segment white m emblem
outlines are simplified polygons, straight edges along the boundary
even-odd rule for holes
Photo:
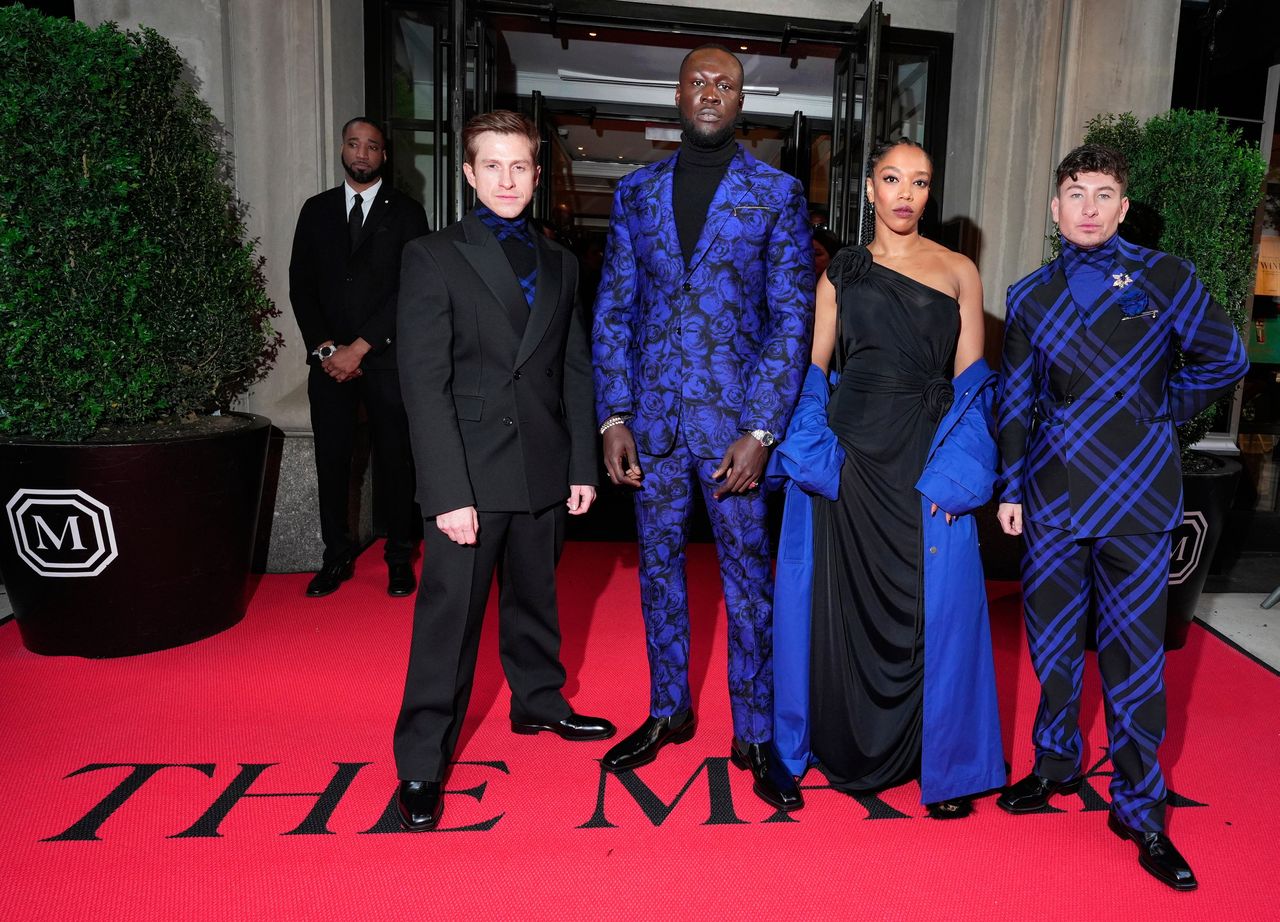
[[[6,506],[16,552],[36,573],[48,577],[86,577],[99,575],[118,555],[110,508],[80,490],[42,490],[25,488],[17,491]]]
[[[70,515],[65,519],[63,530],[60,534],[55,534],[42,516],[32,514],[32,519],[38,536],[37,547],[40,551],[48,549],[43,541],[47,538],[56,550],[61,550],[69,531],[72,542],[72,548],[76,550],[85,550],[80,534],[78,515]]]
[[[1208,531],[1208,521],[1201,511],[1184,511],[1184,519],[1181,526],[1173,530],[1171,547],[1169,585],[1178,585],[1184,582],[1196,568],[1200,561]]]

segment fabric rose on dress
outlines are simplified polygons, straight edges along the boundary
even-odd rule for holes
[[[870,252],[864,246],[846,246],[835,255],[827,269],[827,277],[838,290],[845,286],[855,284],[869,271],[873,262]]]
[[[937,377],[927,380],[922,393],[922,403],[927,414],[933,420],[939,422],[950,408],[954,400],[954,389],[951,380],[943,377]]]

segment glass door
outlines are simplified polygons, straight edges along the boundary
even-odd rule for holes
[[[461,134],[468,117],[493,108],[496,93],[498,60],[496,34],[478,10],[474,0],[446,0],[442,2],[413,2],[409,0],[382,0],[366,4],[366,35],[379,37],[367,45],[366,80],[382,90],[369,96],[369,114],[387,123],[391,176],[394,186],[422,202],[433,228],[443,227],[461,218],[472,204],[471,190],[462,174]]]
[[[383,37],[380,49],[385,58],[384,91],[380,109],[376,104],[370,106],[372,117],[381,117],[388,128],[390,180],[396,188],[422,202],[433,229],[444,226],[452,219],[447,180],[451,166],[451,136],[447,119],[450,79],[447,12],[442,7],[397,4],[386,7],[382,18],[376,24]]]
[[[834,233],[849,244],[867,243],[874,229],[873,218],[864,204],[863,190],[866,166],[874,140],[874,119],[876,114],[881,33],[884,20],[882,3],[877,1],[869,4],[859,24],[855,43],[841,52],[835,67],[832,116],[833,126],[830,174],[828,224]]]
[[[451,0],[449,7],[449,35],[456,52],[449,58],[452,66],[451,83],[453,90],[450,102],[450,123],[451,150],[455,152],[450,164],[450,209],[449,222],[460,220],[474,204],[474,195],[461,170],[464,155],[461,139],[463,128],[471,116],[494,109],[497,80],[496,36],[494,30],[469,0]]]
[[[538,128],[542,143],[539,152],[540,181],[535,191],[532,207],[532,215],[535,219],[545,221],[550,220],[555,173],[554,155],[556,142],[555,127],[549,120],[543,95],[540,91],[534,90],[530,95],[527,114]]]
[[[806,190],[810,188],[811,156],[810,134],[808,120],[802,111],[796,111],[793,116],[791,125],[784,142],[781,158],[781,168],[799,180]]]

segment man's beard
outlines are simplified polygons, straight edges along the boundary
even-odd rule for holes
[[[345,173],[354,181],[358,183],[368,183],[380,175],[382,169],[382,165],[369,170],[358,170],[354,168],[343,157],[342,161]]]
[[[684,142],[697,149],[704,150],[713,150],[721,147],[735,136],[735,127],[732,119],[710,133],[699,132],[699,124],[681,114],[681,122]]]

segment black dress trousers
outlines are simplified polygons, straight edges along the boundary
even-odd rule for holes
[[[371,431],[371,457],[375,488],[380,490],[387,534],[384,556],[388,564],[410,563],[416,542],[416,518],[414,502],[414,471],[407,421],[396,368],[365,368],[363,376],[341,384],[335,381],[317,363],[310,366],[308,392],[314,438],[322,539],[326,566],[357,551],[349,527],[349,497],[352,461],[359,405],[364,402]]]

